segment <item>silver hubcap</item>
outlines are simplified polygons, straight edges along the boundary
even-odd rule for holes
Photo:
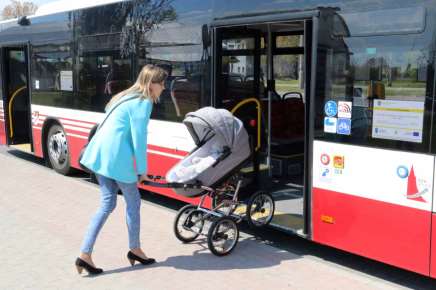
[[[65,135],[62,131],[58,131],[49,138],[49,152],[50,158],[58,164],[60,165],[64,163],[66,160],[68,155],[68,151],[67,140]]]
[[[273,205],[274,201],[267,195],[263,195],[261,194],[254,199],[252,207],[250,211],[251,218],[254,223],[258,225],[263,225],[267,223],[272,217]]]
[[[217,251],[222,253],[226,253],[232,249],[235,245],[237,241],[237,233],[238,229],[235,223],[229,220],[223,220],[217,224],[215,228],[212,233],[212,238],[214,247]]]
[[[179,220],[178,226],[178,230],[179,234],[186,238],[192,238],[200,233],[203,227],[202,213],[199,211],[195,209],[187,209],[183,214]]]

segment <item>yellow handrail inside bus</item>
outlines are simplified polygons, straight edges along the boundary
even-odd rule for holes
[[[248,103],[252,103],[252,102],[256,103],[257,107],[256,106],[257,112],[257,146],[255,147],[255,151],[257,151],[260,149],[261,143],[261,104],[258,99],[254,98],[248,98],[238,103],[231,111],[232,114],[234,114],[239,108]]]
[[[24,86],[16,90],[12,95],[9,101],[8,111],[9,113],[9,122],[10,134],[10,138],[12,138],[14,134],[13,128],[12,115],[12,107],[14,99],[20,92],[27,88],[28,87]]]

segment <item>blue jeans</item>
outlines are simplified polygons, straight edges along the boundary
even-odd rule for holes
[[[140,241],[139,237],[140,233],[140,205],[141,203],[139,191],[136,183],[124,183],[100,175],[96,175],[101,191],[101,200],[100,207],[92,219],[89,225],[83,242],[81,248],[81,252],[91,254],[98,234],[106,221],[109,215],[116,208],[117,193],[120,188],[126,201],[126,217],[129,239],[129,249],[140,248]]]

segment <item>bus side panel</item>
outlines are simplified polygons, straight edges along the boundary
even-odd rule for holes
[[[4,109],[3,108],[3,100],[0,100],[0,145],[5,145],[6,143],[6,130],[5,126],[6,126]]]
[[[313,238],[317,242],[328,245],[416,272],[428,275],[430,250],[429,246],[430,234],[430,214],[426,211],[391,204],[320,189],[314,189]],[[333,217],[333,222],[328,221],[327,217]]]
[[[42,128],[38,127],[32,124],[33,137],[34,155],[35,155],[42,158],[43,157],[42,140]]]
[[[314,146],[312,206],[313,210],[312,220],[314,241],[325,244],[429,276],[432,194],[434,157],[429,155],[378,149],[334,143],[315,141]]]
[[[431,251],[430,270],[430,276],[434,278],[436,278],[436,200],[434,197],[433,199],[432,220],[432,224],[431,237],[432,235],[431,242]],[[436,170],[435,172],[435,183],[436,181]],[[436,158],[435,160],[435,169],[436,167]],[[436,184],[434,184],[433,188],[435,188]]]
[[[432,229],[431,248],[431,252],[430,271],[430,276],[434,278],[436,278],[436,214],[434,211],[432,214]]]

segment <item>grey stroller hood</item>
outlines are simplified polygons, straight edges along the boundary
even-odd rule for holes
[[[205,107],[193,112],[188,113],[183,121],[191,135],[197,147],[200,146],[209,140],[213,135],[217,135],[221,144],[225,144],[230,150],[235,146],[237,146],[237,141],[235,145],[236,137],[241,129],[241,127],[236,118],[228,111],[224,109],[218,109],[211,107]]]
[[[218,109],[211,107],[205,107],[193,112],[188,113],[183,121],[191,135],[197,147],[197,148],[169,170],[166,176],[166,181],[174,183],[194,184],[199,182],[203,185],[207,186],[211,186],[235,170],[243,162],[250,156],[250,150],[248,134],[244,127],[242,122],[228,111],[224,109]],[[188,189],[178,189],[173,189],[180,194],[191,197],[199,195],[204,190]]]

